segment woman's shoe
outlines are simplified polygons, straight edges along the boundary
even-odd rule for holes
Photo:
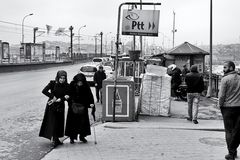
[[[75,144],[74,139],[70,139],[70,144],[74,144],[74,142]]]
[[[58,145],[63,145],[63,142],[60,141],[58,137],[55,141]]]
[[[225,157],[226,160],[235,160],[235,155],[227,154]]]
[[[53,148],[56,148],[59,144],[55,141],[53,141],[52,144],[53,144]]]
[[[55,137],[53,139],[53,146],[54,148],[58,146],[58,145],[62,145],[64,143],[60,141],[59,138]]]
[[[87,139],[86,141],[85,137],[80,137],[80,141],[84,142],[82,143],[87,143]]]

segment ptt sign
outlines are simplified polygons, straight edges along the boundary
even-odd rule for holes
[[[123,12],[122,31],[122,35],[130,35],[149,36],[158,36],[158,32],[159,18],[160,11],[158,10],[127,10],[126,8]]]

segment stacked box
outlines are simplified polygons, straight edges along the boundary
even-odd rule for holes
[[[150,73],[154,74],[158,76],[166,76],[167,72],[167,68],[162,66],[152,65],[147,65],[146,69],[146,73]]]
[[[145,115],[162,116],[170,116],[170,112],[171,98],[170,99],[171,91],[171,77],[167,76],[158,76],[154,74],[148,73],[146,73],[143,78],[141,91],[141,95],[139,100],[140,102],[140,113]]]

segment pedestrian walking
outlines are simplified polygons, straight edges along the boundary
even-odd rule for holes
[[[172,64],[168,66],[167,73],[169,75],[172,77],[171,80],[171,96],[174,97],[174,100],[180,100],[180,97],[178,92],[177,91],[182,81],[181,78],[181,69],[176,66],[175,64]]]
[[[42,137],[52,140],[53,144],[53,148],[61,144],[63,144],[59,139],[59,137],[63,137],[64,135],[64,115],[65,105],[64,101],[68,100],[69,98],[69,85],[67,82],[67,72],[62,70],[61,70],[57,72],[57,74],[55,80],[51,80],[48,84],[42,91],[42,93],[48,97],[49,97],[46,107],[42,123],[40,130],[39,136]]]
[[[102,87],[102,82],[105,78],[106,80],[106,75],[103,69],[103,67],[104,66],[100,65],[98,71],[95,72],[94,76],[94,80],[96,91],[96,95],[97,101],[98,103],[100,99],[101,101],[102,104],[102,89],[101,91]]]
[[[234,62],[230,61],[228,61],[224,63],[224,67],[223,69],[224,75],[222,79],[221,80],[221,84],[219,94],[219,99],[218,106],[220,107],[223,118],[224,125],[225,129],[225,135],[228,151],[229,152],[225,157],[225,159],[230,160],[234,160],[237,155],[237,149],[239,145],[240,129],[240,76],[235,70],[235,66]]]
[[[187,93],[188,111],[188,116],[187,120],[192,121],[193,121],[194,124],[198,124],[197,118],[198,114],[198,109],[199,105],[200,97],[201,92],[204,90],[204,83],[202,75],[199,73],[198,72],[198,68],[196,65],[192,65],[189,73],[186,75],[185,80],[187,87]]]
[[[94,99],[90,88],[86,80],[86,78],[83,73],[78,73],[80,74],[75,75],[72,82],[70,84],[70,95],[69,106],[67,116],[66,126],[65,135],[70,137],[70,143],[73,144],[75,139],[76,141],[78,137],[79,134],[79,140],[85,143],[88,141],[85,138],[86,136],[91,135],[90,124],[88,112],[88,108],[93,108],[91,109],[95,110]],[[76,111],[75,108],[79,108],[79,111]]]

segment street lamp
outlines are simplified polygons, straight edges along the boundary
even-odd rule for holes
[[[175,32],[177,32],[177,29],[175,29],[175,14],[176,14],[173,10],[173,31],[172,29],[173,35],[173,39],[172,44],[173,42],[173,47],[174,49],[174,44],[175,36]]]
[[[25,16],[24,17],[22,21],[22,43],[24,43],[24,21],[26,17],[31,16],[34,14],[32,13],[30,14],[29,14]]]
[[[212,26],[213,28],[212,21],[213,17],[212,16],[212,9],[213,7],[212,0],[210,0],[210,45],[209,43],[210,47],[209,64],[209,85],[207,93],[207,97],[211,97],[212,95]]]
[[[79,53],[81,53],[80,44],[80,29],[84,27],[86,27],[86,25],[84,25],[80,27],[78,31],[78,41],[79,49],[78,47]]]

